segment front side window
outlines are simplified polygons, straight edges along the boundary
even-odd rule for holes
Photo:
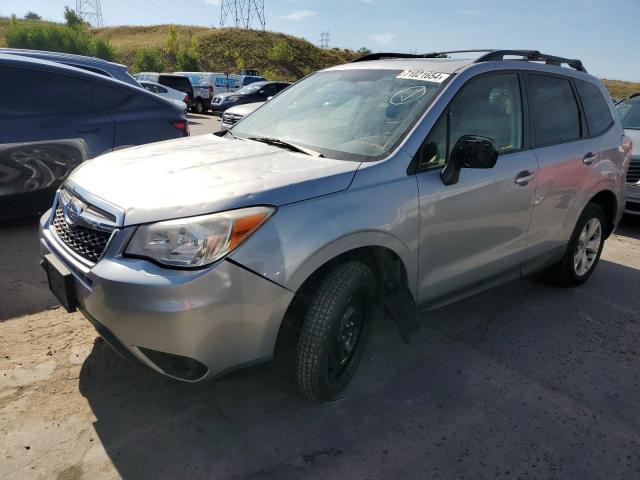
[[[533,112],[533,124],[535,135],[535,147],[544,146],[563,143],[581,138],[581,126],[579,109],[569,80],[565,78],[541,75],[528,75],[527,87],[531,108]]]
[[[523,114],[519,81],[516,73],[486,75],[470,80],[452,101],[428,136],[422,150],[419,168],[421,170],[444,166],[447,162],[451,151],[456,142],[464,135],[477,135],[491,139],[500,154],[522,149]]]
[[[590,135],[595,136],[602,134],[613,124],[613,120],[610,109],[599,88],[595,85],[589,82],[575,79],[575,83],[582,102]]]
[[[369,161],[384,158],[390,153],[419,119],[442,86],[448,75],[426,72],[412,76],[401,70],[363,69],[348,69],[319,72],[291,86],[232,128],[232,134],[241,137],[267,137],[281,139],[316,151],[327,157],[348,160]]]
[[[616,105],[616,112],[624,129],[629,129],[640,130],[640,96],[636,96],[622,101]]]

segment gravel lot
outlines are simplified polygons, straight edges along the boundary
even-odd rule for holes
[[[342,399],[320,406],[301,399],[274,363],[233,374],[220,381],[193,385],[178,383],[120,359],[97,335],[81,314],[65,314],[49,293],[38,262],[36,226],[32,223],[0,228],[0,475],[1,479],[204,478],[443,478],[499,478],[640,479],[640,222],[628,219],[606,245],[598,270],[586,285],[572,290],[552,288],[534,279],[523,279],[425,315],[423,327],[406,346],[389,320],[376,325],[364,363]]]

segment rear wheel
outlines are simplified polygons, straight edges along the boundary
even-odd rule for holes
[[[577,223],[563,258],[560,262],[548,268],[546,273],[550,279],[564,286],[576,286],[585,282],[591,275],[595,269],[598,262],[604,245],[605,235],[606,216],[603,210],[599,205],[591,203],[585,209]]]
[[[200,114],[204,114],[206,111],[206,109],[202,100],[198,99],[196,103],[196,108],[195,106],[196,113]]]
[[[296,351],[296,381],[303,394],[312,400],[323,401],[333,398],[347,385],[353,376],[362,357],[367,339],[371,328],[372,313],[375,303],[375,279],[372,270],[361,262],[351,261],[338,266],[325,277],[312,297],[303,321]]]

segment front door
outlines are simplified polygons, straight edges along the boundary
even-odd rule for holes
[[[526,148],[521,80],[519,73],[506,72],[486,74],[471,79],[454,98],[428,136],[422,149],[417,176],[420,208],[419,283],[418,293],[420,301],[428,301],[451,294],[469,285],[506,276],[518,277],[520,264],[526,245],[526,239],[536,187],[537,161],[533,153]],[[452,147],[462,135],[479,135],[492,139],[499,155],[496,165],[489,169],[462,169],[458,183],[451,185],[444,185],[439,175],[447,161]]]

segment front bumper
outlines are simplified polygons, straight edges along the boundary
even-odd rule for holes
[[[640,215],[640,183],[635,184],[627,184],[625,194],[626,192],[626,200],[625,213],[633,215]]]
[[[276,339],[282,319],[293,296],[292,292],[228,260],[222,260],[203,270],[174,270],[161,267],[145,260],[123,257],[122,252],[133,232],[133,227],[120,229],[112,238],[102,259],[91,268],[79,262],[63,246],[51,229],[49,212],[42,217],[40,224],[40,248],[43,255],[52,253],[73,273],[75,292],[79,308],[108,342],[126,356],[131,356],[157,371],[171,377],[187,381],[198,381],[218,376],[227,371],[269,359],[273,354]],[[201,370],[195,369],[187,373],[171,367],[173,360],[191,365],[202,365]]]

